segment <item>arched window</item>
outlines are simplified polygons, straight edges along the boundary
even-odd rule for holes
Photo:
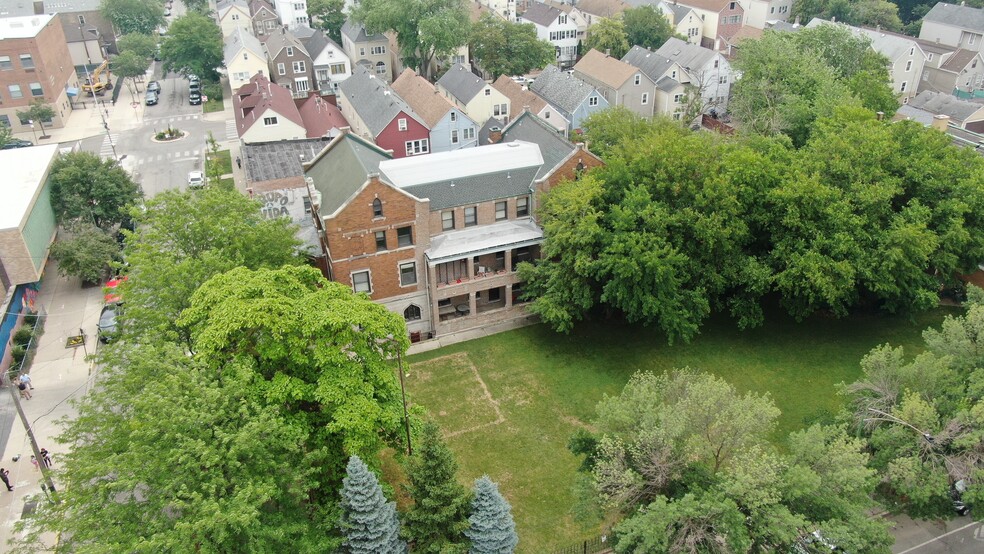
[[[404,316],[406,321],[415,321],[421,319],[421,311],[419,307],[412,304],[404,310]]]
[[[383,210],[381,201],[377,198],[373,200],[372,207],[373,213],[373,217],[381,217],[383,214]]]

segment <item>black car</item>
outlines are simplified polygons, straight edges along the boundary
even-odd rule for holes
[[[118,305],[114,304],[108,304],[103,307],[97,326],[97,331],[100,341],[107,344],[116,335],[117,327],[117,317]]]
[[[20,139],[11,139],[10,141],[0,146],[0,149],[4,150],[11,149],[27,147],[35,145],[29,141],[24,140]]]
[[[189,101],[191,105],[200,105],[202,102],[202,97],[200,92],[196,91],[189,92]]]

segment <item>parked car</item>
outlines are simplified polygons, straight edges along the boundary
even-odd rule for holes
[[[145,98],[145,104],[149,106],[158,104],[159,95],[157,91],[147,90]]]
[[[954,510],[958,515],[963,516],[967,515],[970,511],[970,507],[963,501],[962,496],[967,489],[967,485],[965,480],[958,480],[953,485],[951,489],[951,499]]]
[[[149,91],[153,91],[159,94],[160,94],[161,90],[160,82],[156,81],[152,81],[147,84],[146,90]]]
[[[117,320],[118,304],[107,304],[102,309],[97,326],[97,333],[100,341],[107,343],[114,338],[117,332]]]
[[[193,81],[189,81],[189,91],[192,92],[201,92],[201,82],[197,80]]]
[[[0,150],[1,149],[5,150],[10,149],[28,147],[35,145],[29,141],[24,140],[20,139],[11,139],[10,141],[0,146]]]
[[[197,91],[191,91],[189,94],[189,101],[191,105],[200,105],[202,102],[201,92]]]
[[[202,171],[191,171],[188,175],[188,188],[199,188],[204,186],[204,175]]]

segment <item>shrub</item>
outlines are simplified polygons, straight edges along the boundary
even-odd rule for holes
[[[31,341],[33,337],[33,331],[32,327],[27,325],[23,325],[14,333],[13,338],[13,343],[17,345],[21,345],[26,347]]]
[[[32,328],[35,327],[39,319],[39,315],[35,312],[33,312],[25,315],[23,322],[24,325]]]
[[[14,345],[11,350],[12,359],[13,361],[12,366],[19,366],[22,362],[26,356],[27,351],[25,347],[20,345]]]

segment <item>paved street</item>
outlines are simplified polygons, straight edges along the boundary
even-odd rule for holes
[[[893,554],[978,554],[984,551],[984,521],[976,521],[970,517],[959,517],[946,522],[934,521],[913,520],[905,516],[895,516],[890,519],[897,523],[893,533],[896,541],[892,550]]]

